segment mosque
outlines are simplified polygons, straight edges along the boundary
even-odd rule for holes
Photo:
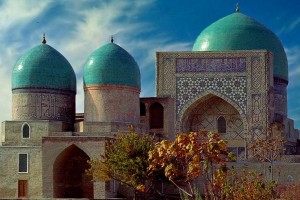
[[[88,167],[86,161],[92,158],[98,158],[105,150],[105,141],[119,131],[128,131],[128,126],[133,125],[136,131],[153,134],[160,138],[174,139],[176,133],[194,131],[204,129],[219,132],[228,143],[229,149],[237,154],[238,160],[246,160],[247,143],[264,135],[271,124],[278,123],[283,125],[286,142],[286,154],[296,154],[299,131],[294,126],[293,121],[287,117],[288,61],[283,47],[277,36],[265,26],[252,18],[241,13],[237,7],[235,12],[213,23],[203,30],[197,38],[191,51],[156,52],[156,97],[140,98],[141,84],[139,67],[134,58],[124,49],[112,41],[91,53],[84,65],[84,113],[75,113],[76,80],[73,68],[64,56],[48,44],[44,37],[42,43],[25,52],[17,61],[12,71],[12,120],[2,121],[2,133],[0,149],[0,198],[106,198],[115,196],[118,191],[114,184],[101,182],[92,182],[90,177],[84,173]],[[287,170],[281,174],[289,174],[295,177],[300,174],[297,165],[285,164]]]

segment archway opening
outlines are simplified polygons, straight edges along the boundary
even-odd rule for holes
[[[140,116],[146,116],[146,107],[144,103],[142,102],[140,102]]]
[[[164,109],[162,105],[160,103],[156,102],[152,104],[149,109],[150,111],[150,129],[159,129],[164,128]]]
[[[93,198],[93,186],[92,177],[87,175],[85,171],[89,166],[87,162],[90,158],[87,154],[75,145],[71,145],[59,154],[55,161],[53,169],[54,193],[54,198]]]
[[[237,140],[242,140],[243,138],[244,127],[242,118],[237,109],[232,105],[223,99],[215,95],[210,94],[198,100],[188,108],[184,114],[182,122],[182,131],[185,132],[204,130],[211,131],[220,132],[222,139]]]

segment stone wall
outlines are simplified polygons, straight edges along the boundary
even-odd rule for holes
[[[50,132],[58,132],[63,130],[64,124],[63,122],[52,121],[44,120],[36,121],[32,120],[28,120],[26,121],[6,121],[2,122],[2,145],[5,146],[15,145],[22,146],[20,145],[25,146],[36,145],[40,146],[42,139],[43,136],[47,136]],[[25,123],[29,126],[30,134],[29,133],[29,138],[22,138],[22,127]]]
[[[77,148],[81,150],[91,159],[96,159],[100,158],[100,156],[105,150],[105,137],[86,137],[82,136],[76,137],[77,136],[63,137],[51,137],[43,137],[42,154],[42,158],[43,162],[42,166],[43,172],[43,198],[52,198],[54,195],[53,187],[54,189],[54,167],[56,160],[65,150],[71,146],[75,146]],[[93,184],[94,190],[93,192],[94,198],[106,198],[105,189],[105,183],[98,182]]]
[[[272,179],[278,181],[279,184],[285,184],[293,182],[298,182],[300,179],[300,163],[274,162],[273,166],[269,163],[248,162],[239,162],[235,163],[226,163],[229,168],[235,167],[234,168],[240,172],[244,171],[243,170],[243,169],[250,170],[254,170],[258,172],[263,174],[266,179],[270,180]]]
[[[41,159],[42,155],[41,151],[41,147],[37,146],[28,146],[24,147],[16,146],[2,146],[0,149],[0,175],[1,179],[0,184],[0,199],[7,198],[18,198],[18,180],[28,180],[28,198],[34,199],[38,199],[42,198],[42,168]],[[28,173],[18,173],[18,154],[20,153],[28,154]]]
[[[173,139],[175,138],[174,119],[175,114],[174,105],[174,99],[170,97],[147,97],[145,98],[140,98],[140,102],[145,105],[145,115],[141,116],[140,117],[140,123],[146,127],[146,133],[156,134],[160,134],[161,139],[164,138]],[[150,124],[150,107],[155,103],[159,103],[163,108],[163,128],[159,129],[150,129],[149,122]]]

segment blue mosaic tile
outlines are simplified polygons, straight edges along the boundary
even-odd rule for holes
[[[12,76],[12,89],[33,88],[61,89],[76,92],[76,77],[74,71],[72,67],[65,57],[52,47],[46,44],[42,44],[33,48],[27,52],[18,60],[13,69]]]
[[[111,84],[131,86],[140,88],[140,71],[138,65],[132,56],[125,50],[119,46],[113,43],[110,43],[103,46],[96,50],[89,56],[84,65],[84,74],[83,76],[85,85],[96,84]]]

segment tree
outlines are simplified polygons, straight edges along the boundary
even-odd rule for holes
[[[131,129],[131,133],[119,133],[115,139],[108,140],[106,144],[105,153],[100,159],[94,160],[89,160],[90,168],[87,172],[93,176],[94,180],[108,181],[109,180],[115,180],[132,188],[140,195],[144,195],[150,190],[151,186],[147,187],[149,184],[150,177],[149,177],[147,169],[149,165],[148,160],[148,152],[154,148],[153,137],[148,135],[134,133]]]
[[[270,172],[271,170],[271,180],[273,180],[273,163],[278,159],[279,159],[282,154],[284,150],[284,137],[282,136],[283,132],[283,126],[280,124],[272,124],[268,129],[265,137],[257,139],[258,140],[253,141],[253,143],[249,145],[249,151],[252,156],[256,159],[261,162],[269,162],[271,165]]]
[[[188,134],[178,134],[173,142],[165,140],[158,142],[153,150],[149,152],[149,160],[150,164],[148,170],[153,173],[163,170],[164,174],[169,181],[174,184],[177,188],[191,199],[197,199],[197,193],[193,185],[193,181],[197,179],[200,176],[205,175],[208,184],[212,184],[214,167],[225,170],[226,168],[226,161],[233,159],[233,155],[227,152],[226,144],[217,133],[204,131],[197,132],[193,132]]]
[[[212,188],[208,189],[214,191],[214,193],[207,193],[205,199],[210,200],[228,200],[226,199],[238,200],[242,199],[246,200],[259,199],[264,200],[268,200],[275,199],[277,194],[276,189],[277,185],[276,182],[272,181],[265,180],[261,173],[258,173],[252,170],[248,171],[244,170],[238,174],[235,169],[231,169],[227,171],[223,171],[217,170],[215,172],[215,177],[213,181]]]

